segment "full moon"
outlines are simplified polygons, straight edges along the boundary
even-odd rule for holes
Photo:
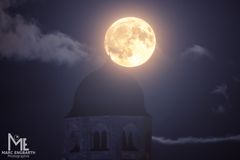
[[[118,20],[113,23],[108,29],[105,35],[104,48],[105,46],[106,53],[110,56],[111,60],[119,65],[126,67],[135,67],[143,64],[150,58],[153,53],[155,49],[156,42],[156,38],[153,30],[149,24],[143,20],[139,18],[133,17],[126,17]]]

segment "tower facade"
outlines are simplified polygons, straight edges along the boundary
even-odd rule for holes
[[[103,68],[88,75],[81,83],[75,95],[73,108],[65,118],[65,128],[64,151],[64,159],[69,160],[151,160],[151,118],[145,110],[143,93],[140,87],[136,81],[120,69],[107,63]]]

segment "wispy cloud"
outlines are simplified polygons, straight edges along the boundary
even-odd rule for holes
[[[217,85],[216,87],[212,92],[212,93],[217,94],[223,95],[227,100],[228,98],[227,90],[228,88],[227,84],[220,84],[222,85]]]
[[[44,34],[38,26],[32,22],[26,21],[21,15],[11,16],[4,11],[17,1],[9,0],[2,0],[0,3],[0,58],[11,58],[23,60],[39,60],[45,62],[53,61],[60,63],[71,63],[82,60],[88,56],[89,47],[73,39],[69,36],[63,33],[59,32]]]
[[[194,137],[184,137],[176,139],[168,139],[163,137],[159,137],[153,136],[152,139],[154,141],[161,144],[169,145],[192,144],[199,144],[210,143],[214,143],[230,141],[240,141],[240,135],[234,135],[236,136],[219,137],[200,138]]]
[[[195,59],[205,58],[203,57],[211,58],[212,56],[212,55],[209,50],[199,45],[195,44],[194,45],[189,48],[188,48],[182,52],[182,56],[185,57]]]

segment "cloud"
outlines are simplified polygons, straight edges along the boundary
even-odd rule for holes
[[[234,82],[235,82],[239,83],[240,81],[240,76],[238,75],[239,76],[234,76],[233,78]]]
[[[192,137],[186,137],[175,139],[169,139],[162,137],[157,137],[153,136],[152,139],[154,141],[161,144],[169,145],[173,145],[188,144],[199,144],[212,143],[216,143],[230,141],[240,141],[240,135],[234,135],[236,136],[219,137],[202,138]]]
[[[205,48],[199,45],[194,44],[192,47],[188,48],[182,52],[182,56],[185,57],[189,58],[196,59],[196,60],[202,58],[211,58],[212,56],[208,49]]]
[[[227,84],[220,84],[222,85],[217,85],[216,87],[212,92],[212,93],[222,95],[227,99],[228,99],[228,96],[227,91],[228,87]]]
[[[221,114],[225,113],[230,106],[229,100],[228,89],[228,85],[226,84],[220,84],[222,85],[217,85],[211,92],[212,95],[213,93],[215,97],[215,94],[218,98],[216,99],[218,100],[217,103],[214,104],[214,107],[212,107],[212,111],[215,113]]]
[[[5,8],[6,9],[17,2],[16,1],[6,0],[2,0],[0,3],[0,58],[13,58],[19,60],[39,60],[45,62],[49,62],[53,61],[59,63],[66,63],[71,64],[75,62],[80,61],[88,57],[88,54],[90,50],[88,46],[77,41],[73,39],[69,36],[63,33],[59,32],[44,34],[37,25],[31,22],[26,21],[21,15],[11,16],[5,12]]]
[[[221,114],[226,112],[227,107],[221,104],[216,107],[213,107],[212,110],[214,113],[218,113]]]

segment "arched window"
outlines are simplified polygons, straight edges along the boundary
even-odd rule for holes
[[[125,131],[123,131],[122,136],[122,149],[125,150],[136,150],[136,148],[134,144],[133,137],[133,133],[132,132],[128,132],[127,135]]]
[[[93,150],[99,150],[100,148],[100,135],[98,131],[95,131],[93,134]]]
[[[134,151],[132,150],[137,150],[136,145],[137,128],[135,124],[134,123],[131,123],[127,124],[127,125],[123,127],[122,138],[122,149],[125,150],[132,151],[130,150]]]
[[[108,143],[109,138],[109,134],[108,129],[106,125],[101,123],[99,123],[95,125],[92,129],[92,150],[94,150],[103,151],[108,149],[108,147],[109,141]]]
[[[108,148],[108,138],[107,133],[106,131],[98,132],[100,131],[95,131],[93,134],[93,146],[92,150],[107,150]]]

